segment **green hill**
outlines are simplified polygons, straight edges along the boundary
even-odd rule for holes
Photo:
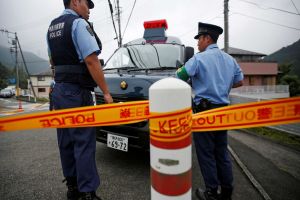
[[[289,46],[282,48],[279,50],[265,57],[264,60],[269,61],[276,61],[280,64],[287,64],[291,63],[292,65],[292,69],[290,73],[290,74],[294,74],[298,75],[299,78],[300,76],[300,38],[298,41]]]
[[[35,74],[47,71],[49,68],[49,62],[46,60],[41,58],[30,52],[23,51],[24,56],[28,70],[30,74]],[[15,66],[15,55],[14,53],[10,53],[10,49],[8,47],[0,46],[0,63],[6,67],[10,69],[14,68]],[[18,52],[18,59],[19,67],[25,69],[24,66],[22,58],[20,54],[20,52]]]

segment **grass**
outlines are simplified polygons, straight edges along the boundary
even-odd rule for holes
[[[300,136],[293,135],[282,131],[276,130],[270,128],[264,127],[261,127],[257,128],[253,128],[243,129],[254,134],[270,140],[275,142],[286,146],[294,149],[298,151],[300,151]]]

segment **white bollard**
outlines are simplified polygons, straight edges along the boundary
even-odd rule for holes
[[[165,78],[154,83],[149,89],[150,121],[150,152],[151,174],[151,200],[191,200],[191,182],[192,172],[191,167],[192,163],[191,136],[192,117],[191,102],[191,87],[185,82],[175,78]],[[155,114],[163,114],[163,116],[159,115],[155,116]]]

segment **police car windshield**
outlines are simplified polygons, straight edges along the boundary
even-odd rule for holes
[[[182,46],[174,44],[151,44],[145,43],[147,44],[142,44],[126,46],[118,49],[108,61],[105,66],[104,70],[115,69],[148,69],[169,68],[176,68],[177,60],[182,60],[181,56]]]

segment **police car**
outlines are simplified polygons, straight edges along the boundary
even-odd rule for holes
[[[144,22],[145,29],[143,38],[137,39],[128,43],[117,49],[105,64],[103,69],[109,89],[115,103],[142,100],[148,100],[149,95],[148,91],[150,86],[155,82],[163,78],[175,75],[176,70],[184,64],[187,60],[193,56],[195,50],[191,47],[185,47],[181,42],[179,38],[165,35],[168,27],[166,20],[156,20]],[[97,141],[106,143],[108,147],[124,151],[128,151],[128,146],[149,149],[149,133],[148,120],[141,122],[124,125],[101,127],[97,127]],[[95,89],[96,104],[104,104],[103,94],[99,88]]]

